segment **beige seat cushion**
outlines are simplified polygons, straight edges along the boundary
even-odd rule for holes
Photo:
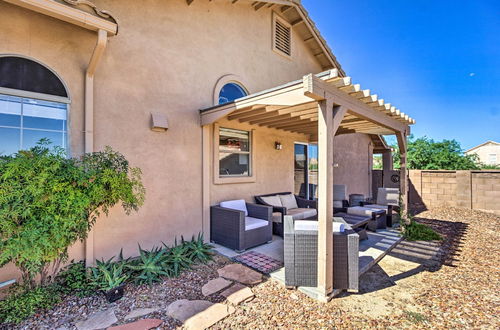
[[[272,196],[260,197],[263,201],[269,205],[271,205],[276,207],[280,207],[284,206],[282,205],[280,197],[276,195]]]
[[[379,209],[383,210],[388,211],[388,206],[384,205],[370,204],[366,204],[368,205],[364,205],[364,207],[375,209]]]
[[[247,231],[263,227],[267,226],[269,224],[266,220],[250,217],[245,217],[245,231]]]
[[[298,208],[294,209],[288,209],[287,211],[287,215],[291,216],[295,220],[301,220],[316,216],[318,214],[317,213],[316,209],[308,208]]]
[[[293,194],[290,194],[286,195],[279,195],[279,197],[281,201],[282,206],[288,209],[297,209],[298,207],[295,196]]]

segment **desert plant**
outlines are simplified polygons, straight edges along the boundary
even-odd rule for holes
[[[212,250],[213,246],[209,244],[204,242],[203,234],[199,233],[197,238],[192,237],[191,241],[185,243],[187,247],[187,252],[189,259],[193,262],[198,262],[205,263],[213,259],[213,255]]]
[[[80,262],[72,263],[61,270],[57,275],[55,279],[55,283],[59,291],[64,294],[73,294],[79,297],[89,296],[95,293],[95,285],[92,280],[87,270],[83,261]]]
[[[132,271],[132,276],[135,282],[141,284],[146,284],[150,285],[161,280],[161,278],[165,276],[170,276],[164,265],[165,253],[168,252],[164,249],[156,248],[156,247],[149,251],[142,249],[139,244],[139,249],[140,255],[138,259],[132,261],[125,266]]]
[[[13,292],[4,300],[0,301],[0,323],[4,324],[9,323],[19,323],[21,322],[30,316],[41,310],[48,309],[52,307],[60,301],[60,296],[57,290],[52,285],[47,287],[40,287],[27,291],[17,288],[17,292]]]
[[[144,200],[144,188],[140,180],[141,172],[136,168],[130,168],[126,159],[120,154],[107,147],[104,151],[84,155],[81,159],[67,158],[64,150],[59,148],[49,149],[47,141],[42,141],[38,146],[0,159],[0,267],[12,261],[21,271],[24,284],[29,288],[35,288],[35,276],[40,275],[42,285],[47,283],[50,265],[55,266],[53,271],[57,270],[59,264],[68,258],[68,247],[78,240],[84,240],[100,213],[107,213],[111,207],[121,202],[126,213],[137,210]]]
[[[126,263],[122,262],[113,262],[114,257],[106,261],[97,261],[96,267],[91,268],[91,275],[94,286],[100,290],[104,291],[108,291],[112,289],[116,288],[123,284],[129,277],[125,270]]]
[[[169,275],[175,277],[179,276],[182,271],[189,268],[193,262],[191,258],[189,248],[186,241],[179,245],[175,242],[174,246],[170,248],[164,244],[165,248],[165,251],[168,251],[167,257],[164,260],[163,264]]]

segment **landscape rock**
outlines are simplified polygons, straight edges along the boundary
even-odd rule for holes
[[[251,269],[240,264],[230,264],[218,270],[218,275],[226,279],[233,280],[243,284],[252,285],[262,282],[262,275],[259,273]]]
[[[143,319],[141,320],[122,325],[114,326],[107,329],[108,330],[147,330],[159,327],[163,322],[163,320],[157,319]]]
[[[202,294],[205,296],[209,296],[226,288],[230,285],[232,284],[232,282],[220,277],[215,279],[211,280],[202,287]]]
[[[234,305],[238,305],[243,302],[251,300],[254,296],[254,295],[253,291],[249,288],[241,284],[238,283],[225,290],[220,294],[225,297],[230,303]]]
[[[225,318],[230,314],[234,313],[235,310],[234,307],[219,303],[215,303],[207,309],[193,316],[187,320],[184,324],[184,329],[189,330],[194,330],[205,329],[213,325],[219,321]]]
[[[118,321],[115,315],[114,309],[112,308],[99,312],[97,312],[91,315],[85,320],[75,323],[76,328],[79,330],[93,330],[107,328]]]
[[[156,312],[160,310],[159,308],[138,308],[140,309],[135,309],[130,312],[130,313],[126,315],[124,319],[127,320],[128,320],[143,316]]]
[[[167,311],[167,315],[182,322],[184,322],[190,318],[206,310],[214,304],[210,302],[203,300],[189,300],[184,299],[175,301],[168,306]]]

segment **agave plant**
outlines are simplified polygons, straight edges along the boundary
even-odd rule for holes
[[[183,243],[178,246],[176,241],[175,244],[171,249],[163,243],[164,247],[164,251],[167,253],[163,263],[164,268],[168,271],[169,275],[175,277],[179,276],[182,270],[189,268],[193,261],[190,257],[189,252],[189,248],[183,240]]]
[[[204,242],[203,235],[199,232],[197,239],[193,236],[191,241],[186,243],[188,250],[188,255],[190,259],[194,262],[198,262],[205,263],[213,259],[213,251],[212,253],[213,246]]]
[[[121,262],[113,262],[114,257],[106,261],[97,261],[96,267],[91,268],[91,275],[92,281],[97,288],[103,291],[108,291],[112,289],[116,288],[123,284],[129,277],[124,270],[125,263]]]
[[[162,276],[169,276],[169,274],[164,268],[163,262],[164,262],[166,250],[156,247],[149,251],[142,249],[139,244],[139,249],[140,255],[138,259],[128,263],[126,267],[132,270],[136,282],[140,284],[146,284],[151,285],[155,282],[161,281]]]

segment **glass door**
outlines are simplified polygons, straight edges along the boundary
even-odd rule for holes
[[[295,184],[294,189],[295,189],[294,193],[299,196],[303,198],[308,198],[308,189],[305,188],[308,187],[308,175],[307,171],[308,161],[308,148],[307,144],[296,143],[294,150],[294,180]]]
[[[312,200],[316,198],[316,193],[318,181],[318,152],[317,145],[315,144],[296,143],[294,150],[294,184],[295,194],[303,198]]]

